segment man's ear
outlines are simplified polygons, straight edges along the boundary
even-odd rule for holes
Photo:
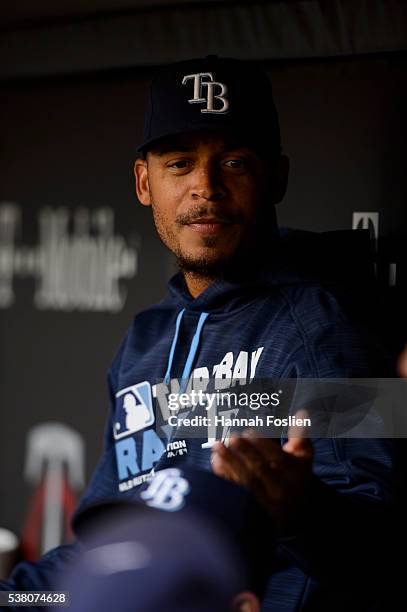
[[[233,601],[232,608],[233,612],[260,612],[260,602],[257,596],[253,592],[245,591],[240,593],[235,597]]]
[[[136,193],[139,200],[143,205],[147,206],[151,205],[151,201],[149,185],[148,174],[147,161],[142,159],[136,159],[134,167],[134,173],[136,181]]]
[[[285,155],[280,155],[275,169],[273,169],[272,174],[273,187],[272,192],[272,203],[275,205],[279,203],[283,199],[287,189],[288,179],[290,164],[289,158]]]

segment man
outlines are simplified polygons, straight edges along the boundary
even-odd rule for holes
[[[214,441],[212,430],[204,441],[196,437],[184,440],[169,427],[169,395],[195,391],[239,389],[260,379],[321,379],[384,376],[388,373],[380,349],[369,335],[353,323],[340,308],[334,296],[313,279],[306,279],[284,265],[274,206],[285,196],[289,160],[281,153],[280,132],[269,81],[263,73],[244,62],[211,57],[171,65],[156,78],[151,87],[143,141],[135,168],[137,196],[142,205],[151,207],[155,224],[162,241],[175,254],[181,271],[170,281],[168,298],[137,315],[116,356],[109,373],[111,408],[103,455],[80,509],[106,499],[133,499],[139,486],[147,481],[161,458],[181,457],[196,466],[251,488],[270,514],[270,529],[278,535],[278,551],[270,550],[273,566],[263,609],[276,612],[294,610],[383,610],[380,587],[388,567],[386,526],[394,501],[392,444],[380,439],[317,438],[310,443],[300,431],[295,436],[284,432],[278,440],[260,437],[247,430],[242,437],[231,437],[229,446]],[[130,393],[143,413],[143,423],[125,417]],[[24,567],[14,574],[15,584],[24,584]]]

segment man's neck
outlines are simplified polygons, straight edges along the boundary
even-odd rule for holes
[[[226,280],[243,280],[247,275],[251,275],[255,259],[256,253],[254,252],[251,257],[245,257],[240,253],[230,262],[224,265],[216,271],[214,269],[212,274],[201,274],[187,270],[183,270],[185,281],[192,298],[196,298],[212,284],[217,281]]]
[[[210,286],[216,280],[213,278],[205,277],[189,272],[184,272],[184,276],[186,284],[190,293],[193,298],[196,298]]]
[[[257,270],[266,262],[271,260],[274,249],[278,248],[279,241],[270,239],[266,240],[259,237],[256,244],[252,243],[250,247],[242,248],[236,255],[231,262],[220,267],[217,271],[213,270],[213,275],[205,275],[181,268],[189,291],[192,297],[196,298],[212,284],[219,280],[230,280],[234,281],[248,279],[252,277],[253,271]]]
[[[247,274],[251,274],[252,266],[252,262],[246,261],[246,262],[236,257],[230,265],[224,265],[223,267],[212,274],[201,274],[191,271],[183,270],[185,281],[192,298],[196,298],[209,287],[209,286],[218,281],[223,281],[227,280],[232,281],[243,280]]]

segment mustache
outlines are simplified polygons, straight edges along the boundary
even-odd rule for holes
[[[241,224],[244,222],[242,215],[234,212],[225,213],[225,211],[217,211],[213,209],[209,209],[203,205],[189,210],[188,212],[181,214],[176,217],[176,223],[180,225],[186,225],[191,224],[203,218],[209,218],[214,220],[213,222],[233,224]]]

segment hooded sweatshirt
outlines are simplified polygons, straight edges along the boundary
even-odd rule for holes
[[[204,469],[210,469],[211,440],[188,440],[186,446],[172,444],[174,432],[165,428],[170,394],[193,388],[204,388],[214,379],[224,387],[247,384],[256,379],[384,377],[389,373],[382,351],[367,331],[356,325],[340,306],[333,293],[315,279],[306,279],[282,270],[256,274],[254,279],[215,282],[196,298],[191,297],[181,272],[170,279],[167,296],[163,301],[136,315],[114,359],[108,374],[110,408],[103,453],[79,509],[106,499],[131,499],[169,450],[178,455],[183,450],[191,463]],[[381,532],[394,503],[392,442],[385,439],[320,438],[312,440],[314,450],[313,477],[301,508],[299,521],[278,540],[277,550],[270,550],[273,566],[262,609],[277,612],[304,610],[382,610],[381,588],[388,563],[386,557],[387,535]],[[50,552],[37,564],[21,563],[2,588],[29,589],[50,588],[65,562],[75,554],[76,544]],[[164,423],[158,432],[157,421],[160,417]]]

